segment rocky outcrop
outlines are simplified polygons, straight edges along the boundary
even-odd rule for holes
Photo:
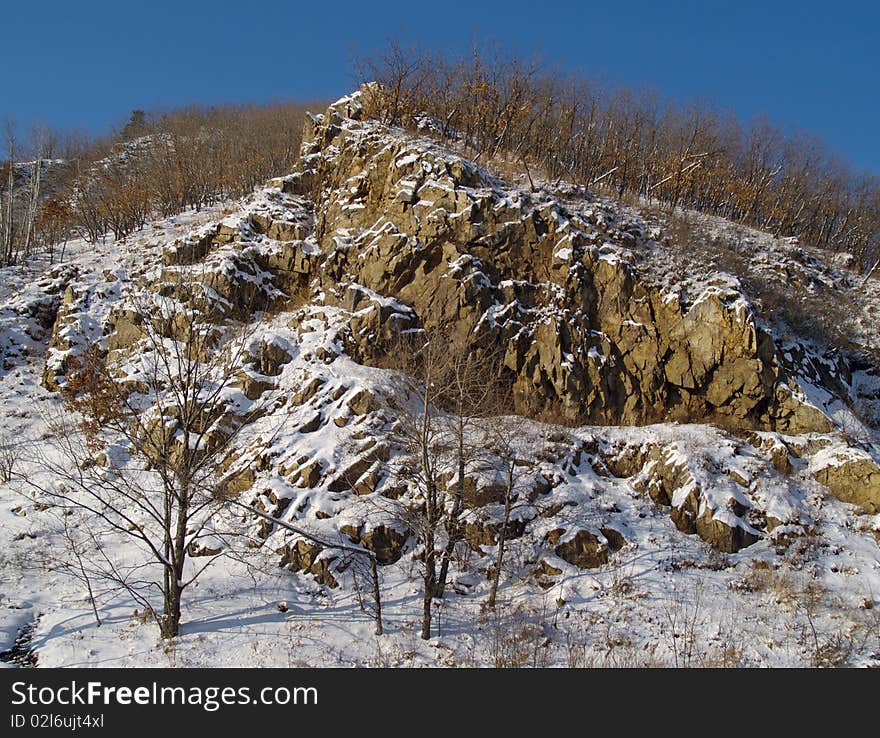
[[[751,545],[770,533],[780,521],[767,515],[751,492],[750,474],[736,464],[746,464],[748,458],[737,455],[735,447],[726,453],[723,445],[701,452],[696,450],[684,451],[673,441],[668,444],[650,444],[626,445],[621,448],[607,447],[600,449],[600,471],[629,479],[634,489],[648,496],[656,504],[669,509],[670,519],[682,533],[697,535],[718,550],[731,553]],[[750,463],[759,464],[763,474],[782,473],[765,467],[771,465],[753,458]],[[794,518],[785,522],[799,522]],[[714,452],[719,458],[712,458]]]
[[[857,505],[867,514],[880,514],[880,465],[867,453],[858,449],[847,448],[842,450],[821,453],[815,461],[812,476],[840,500]]]
[[[300,539],[283,547],[276,552],[282,556],[279,566],[285,567],[289,570],[295,572],[306,572],[312,574],[318,582],[332,588],[338,587],[338,583],[332,572],[332,566],[337,557],[330,555],[323,555],[325,550],[321,545],[304,539]]]
[[[554,546],[554,553],[561,559],[582,569],[596,568],[608,562],[610,552],[618,550],[625,545],[625,541],[618,531],[609,528],[602,530],[600,535],[585,529],[579,529],[569,534],[563,529],[557,529],[550,532],[547,537],[550,544]]]
[[[428,143],[401,137],[390,138],[381,125],[363,120],[357,94],[307,122],[303,147],[303,170],[282,184],[291,191],[315,193],[315,237],[323,256],[316,274],[326,293],[351,304],[353,335],[386,336],[391,319],[442,331],[448,339],[480,351],[501,349],[519,413],[569,423],[638,424],[662,420],[720,420],[733,427],[775,429],[790,432],[827,431],[832,427],[826,416],[794,395],[770,335],[760,328],[743,294],[727,283],[707,284],[699,295],[684,296],[652,283],[637,270],[627,251],[649,241],[643,226],[595,203],[581,209],[567,208],[545,195],[506,188],[485,171]],[[370,311],[361,312],[351,290],[369,294]],[[377,346],[372,342],[359,358],[374,360]],[[389,299],[403,304],[404,310],[391,309]]]
[[[56,305],[51,337],[49,343],[49,350],[42,378],[43,386],[52,391],[58,391],[66,374],[71,368],[74,357],[72,350],[74,347],[75,335],[67,329],[75,327],[80,308],[77,293],[72,286],[66,286],[60,306]]]
[[[347,322],[347,330],[343,337],[345,341],[347,353],[357,360],[365,363],[374,362],[381,359],[393,350],[395,343],[405,331],[417,328],[419,324],[414,311],[396,300],[385,298],[362,286],[354,284],[347,287],[341,305],[350,315]]]
[[[354,542],[363,546],[376,554],[376,560],[378,564],[383,565],[393,564],[400,559],[405,544],[409,537],[410,533],[406,531],[401,531],[389,525],[379,524],[371,527],[365,523],[360,525],[345,524],[339,530]]]
[[[42,379],[43,386],[52,391],[57,391],[65,384],[67,372],[79,364],[86,352],[96,347],[108,331],[106,325],[110,316],[115,312],[122,293],[122,287],[117,274],[106,270],[100,276],[95,275],[90,278],[80,275],[76,267],[60,266],[52,269],[48,274],[51,290],[49,299],[41,299],[35,314],[41,326],[51,330]],[[60,300],[56,290],[63,292]],[[38,285],[48,282],[45,278]]]
[[[737,552],[760,540],[794,536],[808,524],[790,483],[811,477],[870,514],[880,512],[880,471],[869,453],[824,453],[833,424],[797,384],[800,377],[841,397],[851,377],[842,365],[812,359],[810,353],[779,349],[735,280],[719,274],[685,286],[659,281],[634,254],[661,247],[660,236],[624,208],[594,201],[562,202],[546,192],[518,190],[448,150],[365,120],[356,95],[307,120],[301,170],[251,197],[245,209],[172,244],[133,292],[164,298],[175,310],[158,329],[150,310],[136,310],[122,298],[95,320],[94,342],[105,341],[111,357],[124,359],[150,328],[168,338],[184,337],[186,326],[175,319],[191,308],[211,316],[206,352],[217,351],[227,321],[253,322],[255,312],[268,311],[236,372],[230,407],[270,396],[284,410],[282,441],[264,439],[229,456],[216,491],[231,498],[248,494],[257,509],[292,520],[307,520],[327,543],[342,535],[375,553],[379,564],[399,562],[414,531],[400,527],[423,503],[411,475],[395,479],[391,461],[411,451],[391,441],[406,392],[395,394],[395,379],[351,362],[387,367],[400,337],[426,328],[452,345],[491,359],[510,390],[517,413],[560,425],[647,426],[624,431],[558,428],[522,448],[532,479],[518,479],[515,513],[504,532],[529,567],[540,563],[542,583],[569,566],[587,570],[608,564],[638,528],[631,521],[659,514],[670,539],[683,541],[676,529],[726,552]],[[460,555],[489,571],[503,521],[505,486],[476,464],[464,477]],[[281,565],[334,587],[347,559],[336,548],[289,536],[270,520],[254,520],[257,539],[281,554]],[[44,384],[56,389],[83,334],[77,326],[90,295],[71,284],[56,319]],[[662,421],[715,422],[731,432],[681,426]],[[447,495],[457,478],[448,465],[437,481]],[[241,420],[230,409],[229,427]]]

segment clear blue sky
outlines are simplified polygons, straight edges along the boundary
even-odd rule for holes
[[[13,117],[21,126],[38,120],[57,128],[98,132],[125,121],[132,108],[155,109],[193,102],[207,103],[326,98],[341,95],[353,86],[351,55],[383,46],[390,37],[432,49],[466,50],[474,40],[488,40],[525,56],[538,55],[550,65],[633,86],[648,86],[677,99],[700,98],[722,105],[746,119],[765,112],[777,125],[814,132],[858,168],[880,173],[880,3],[869,0],[830,2],[778,0],[623,0],[459,2],[312,0],[175,0],[78,0],[4,0],[0,33],[0,67],[4,68],[0,118]]]

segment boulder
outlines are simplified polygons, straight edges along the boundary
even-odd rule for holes
[[[333,562],[338,558],[332,555],[322,556],[325,549],[317,543],[303,539],[299,539],[293,543],[284,546],[277,552],[282,555],[278,566],[284,567],[293,572],[311,573],[318,582],[331,588],[338,588],[338,583],[331,570]]]
[[[398,561],[402,555],[402,550],[410,534],[406,532],[402,532],[392,527],[382,524],[369,527],[364,523],[359,526],[349,524],[341,527],[340,531],[347,536],[354,542],[363,546],[376,554],[377,563],[384,565],[392,564]]]
[[[363,387],[347,402],[347,406],[352,413],[357,416],[365,415],[380,408],[380,405],[371,391]]]
[[[251,465],[244,468],[230,473],[219,482],[217,488],[219,494],[225,497],[236,498],[253,486],[256,480],[256,475]]]
[[[297,483],[300,488],[313,488],[317,486],[321,479],[322,475],[322,467],[319,461],[312,461],[300,469],[297,476]]]
[[[483,554],[482,546],[497,546],[502,527],[500,522],[478,518],[466,520],[464,524],[464,538],[473,551]],[[507,527],[505,538],[511,540],[521,537],[526,531],[526,523],[521,520],[511,520]]]
[[[834,496],[843,501],[857,505],[867,514],[880,514],[880,468],[871,456],[865,452],[857,449],[846,449],[846,451],[830,455],[827,463],[814,470],[812,474],[813,478],[828,489]]]
[[[594,534],[587,530],[582,529],[554,547],[555,554],[565,561],[582,569],[596,568],[607,563],[610,549],[606,541],[602,541]],[[552,531],[548,538],[552,544],[554,536],[558,541],[561,536],[561,531]]]

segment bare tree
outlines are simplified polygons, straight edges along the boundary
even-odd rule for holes
[[[529,482],[535,475],[536,463],[531,455],[523,452],[522,443],[525,433],[527,421],[521,417],[508,415],[491,418],[490,422],[485,424],[485,443],[488,453],[488,459],[484,464],[491,472],[500,474],[503,489],[502,496],[503,511],[501,522],[498,528],[498,538],[496,558],[491,577],[491,587],[485,606],[494,611],[512,519],[515,510],[534,505],[526,493],[531,489]]]
[[[407,49],[395,41],[391,41],[386,49],[373,56],[362,57],[355,60],[359,77],[365,81],[375,81],[380,86],[370,89],[377,98],[368,100],[371,109],[380,113],[383,121],[393,126],[405,122],[404,116],[412,115],[419,107],[419,102],[422,98],[422,81],[427,73],[424,57],[414,47]]]
[[[35,157],[32,166],[29,187],[28,200],[25,218],[25,235],[23,248],[24,258],[29,258],[34,243],[35,228],[40,199],[44,151],[47,138],[46,132],[40,127],[35,127],[33,131],[33,141]]]
[[[442,534],[447,500],[445,487],[441,478],[448,459],[448,440],[437,404],[443,394],[447,368],[448,348],[441,340],[432,340],[424,332],[402,338],[400,345],[392,353],[396,360],[395,368],[402,370],[408,382],[409,403],[399,415],[394,432],[394,440],[403,447],[404,453],[391,472],[417,491],[417,509],[403,509],[408,527],[415,530],[422,547],[421,563],[423,586],[422,598],[423,606],[421,637],[427,641],[431,636],[432,604],[437,593],[438,571],[438,540]]]
[[[391,368],[398,370],[406,383],[409,401],[399,410],[391,439],[403,452],[390,462],[389,472],[415,492],[414,505],[394,505],[408,528],[415,531],[421,547],[420,563],[423,582],[423,607],[421,637],[426,640],[431,637],[433,603],[444,595],[452,558],[457,544],[463,540],[466,508],[466,483],[482,452],[476,423],[493,405],[492,397],[496,391],[498,363],[489,355],[483,355],[439,333],[431,334],[422,331],[405,335],[389,352]]]
[[[447,413],[441,419],[451,440],[454,482],[450,488],[451,506],[447,514],[446,528],[447,540],[443,549],[436,586],[436,596],[442,598],[444,594],[452,555],[456,545],[464,539],[463,520],[467,477],[482,453],[482,441],[475,432],[479,421],[498,408],[501,382],[498,373],[501,363],[498,352],[480,354],[466,347],[457,349],[444,340],[448,348],[442,390],[438,399]]]
[[[14,217],[15,185],[15,153],[16,155],[14,128],[12,121],[7,121],[6,128],[8,159],[6,164],[7,168],[7,175],[6,198],[3,220],[3,234],[2,249],[0,249],[0,264],[7,265],[14,262],[14,243],[15,233],[14,229],[15,223]]]
[[[56,248],[60,247],[58,254],[59,263],[63,262],[67,244],[70,237],[72,222],[72,218],[70,209],[66,202],[57,198],[49,198],[40,204],[37,220],[37,225],[41,239],[47,248],[49,253],[50,263],[54,263],[56,255]]]
[[[154,618],[164,638],[178,635],[183,593],[223,551],[195,560],[192,555],[199,541],[209,536],[223,537],[215,521],[232,493],[224,474],[226,457],[248,423],[264,412],[272,397],[249,403],[236,387],[237,375],[248,360],[246,334],[221,330],[198,282],[183,278],[172,286],[175,298],[154,296],[132,299],[130,321],[140,335],[134,351],[117,357],[95,346],[68,372],[63,394],[67,412],[51,421],[48,443],[37,450],[41,475],[20,476],[28,486],[52,498],[57,505],[87,512],[105,529],[131,539],[142,556],[133,566],[112,560],[104,547],[98,547],[105,559],[104,576],[127,590]],[[156,595],[161,595],[161,606],[153,606]]]

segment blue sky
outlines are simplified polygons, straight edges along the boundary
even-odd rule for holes
[[[812,131],[858,168],[880,174],[880,55],[880,3],[861,0],[850,2],[715,0],[536,2],[458,2],[311,0],[212,0],[21,1],[5,0],[0,31],[0,66],[8,68],[0,95],[0,120],[12,116],[20,126],[39,120],[57,128],[98,132],[125,121],[131,108],[155,109],[189,103],[249,102],[276,99],[321,99],[341,95],[353,86],[352,55],[382,46],[391,38],[433,49],[466,50],[474,40],[492,40],[502,47],[568,71],[582,70],[611,82],[656,88],[663,95],[681,99],[701,98],[724,106],[746,119],[763,113],[782,127]]]

